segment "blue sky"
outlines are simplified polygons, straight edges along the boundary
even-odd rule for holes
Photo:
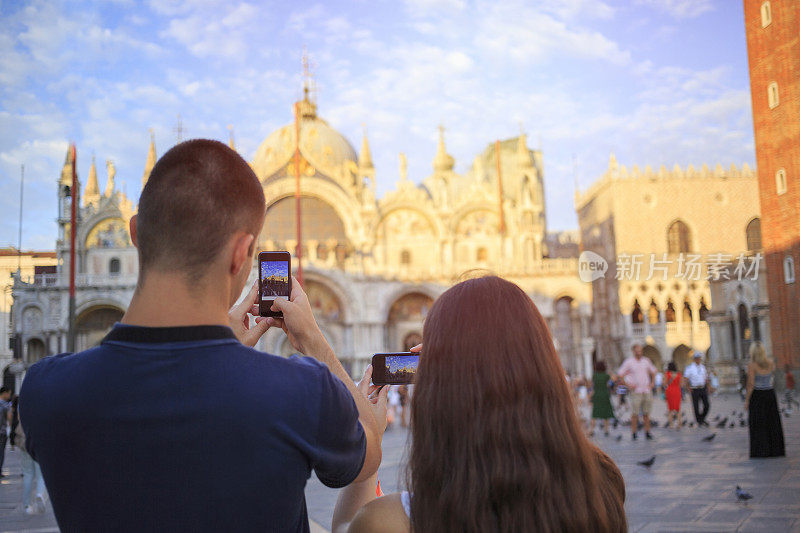
[[[320,115],[360,148],[362,124],[367,128],[376,169],[379,196],[394,187],[398,177],[398,151],[407,153],[409,177],[418,183],[430,173],[440,123],[445,126],[447,147],[461,173],[490,142],[518,135],[522,124],[532,148],[543,149],[548,229],[576,228],[573,206],[574,175],[583,189],[604,173],[610,151],[626,166],[755,164],[742,3],[737,0],[545,0],[541,1],[459,0],[353,0],[346,2],[241,2],[206,0],[0,2],[0,246],[16,245],[20,165],[26,166],[23,248],[52,249],[56,236],[56,183],[70,139],[77,143],[79,176],[85,185],[92,154],[96,154],[101,191],[105,183],[105,159],[115,160],[117,186],[137,201],[152,127],[159,156],[176,142],[177,115],[182,117],[186,137],[228,138],[228,124],[233,126],[237,148],[248,161],[271,131],[292,120],[291,104],[301,94],[301,54],[305,45],[314,65]]]

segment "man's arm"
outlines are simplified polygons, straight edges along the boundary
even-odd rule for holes
[[[292,293],[290,299],[276,298],[271,310],[283,312],[283,318],[265,318],[269,325],[281,327],[286,333],[293,347],[305,355],[310,356],[327,365],[330,371],[343,382],[354,399],[359,415],[359,421],[364,429],[367,440],[367,448],[364,464],[355,481],[363,481],[376,472],[381,461],[381,441],[386,422],[386,401],[388,387],[381,391],[376,404],[371,404],[364,393],[360,392],[356,385],[344,369],[316,323],[307,296],[296,279],[292,278]]]

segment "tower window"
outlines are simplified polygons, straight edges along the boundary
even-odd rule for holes
[[[109,273],[112,274],[119,274],[121,269],[121,264],[119,259],[117,258],[112,258],[109,262]]]
[[[787,189],[787,182],[785,169],[782,168],[777,171],[776,176],[776,191],[778,195],[786,193]]]
[[[488,257],[488,253],[486,248],[484,247],[479,247],[477,251],[477,261],[479,262],[483,262],[487,261]]]
[[[769,1],[764,1],[761,6],[761,20],[762,28],[767,27],[771,22],[771,7]]]
[[[406,250],[402,250],[401,253],[400,260],[401,264],[406,265],[410,265],[411,263],[411,255],[410,251]]]
[[[791,284],[795,282],[795,269],[794,260],[792,256],[786,256],[783,263],[784,271],[784,278],[786,284]]]
[[[768,86],[768,104],[771,109],[777,107],[779,104],[779,97],[778,86],[777,82],[771,82]]]

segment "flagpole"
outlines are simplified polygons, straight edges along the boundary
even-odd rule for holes
[[[75,352],[75,269],[76,259],[75,255],[76,223],[77,185],[76,162],[76,150],[74,142],[71,146],[72,172],[71,206],[70,241],[70,270],[69,293],[68,344],[67,348],[69,352]]]
[[[300,106],[298,101],[294,106],[296,142],[296,147],[294,157],[294,163],[296,182],[295,197],[296,219],[296,234],[297,240],[295,253],[297,260],[297,279],[302,287],[303,282],[302,265],[302,239],[301,216],[300,179],[300,152],[299,148],[300,126]]]
[[[21,282],[21,268],[22,246],[22,234],[23,212],[24,184],[24,163],[21,166],[20,196],[19,223],[18,246],[18,264],[17,277]]]

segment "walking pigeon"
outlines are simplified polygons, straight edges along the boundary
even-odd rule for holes
[[[735,491],[738,501],[742,501],[745,502],[753,498],[753,496],[747,492],[742,489],[738,484],[736,487],[736,491]]]
[[[656,457],[655,455],[650,458],[644,461],[640,461],[636,463],[649,469],[654,463],[655,461]]]
[[[702,441],[709,442],[710,442],[715,438],[716,434],[717,433],[715,433],[703,438]]]

